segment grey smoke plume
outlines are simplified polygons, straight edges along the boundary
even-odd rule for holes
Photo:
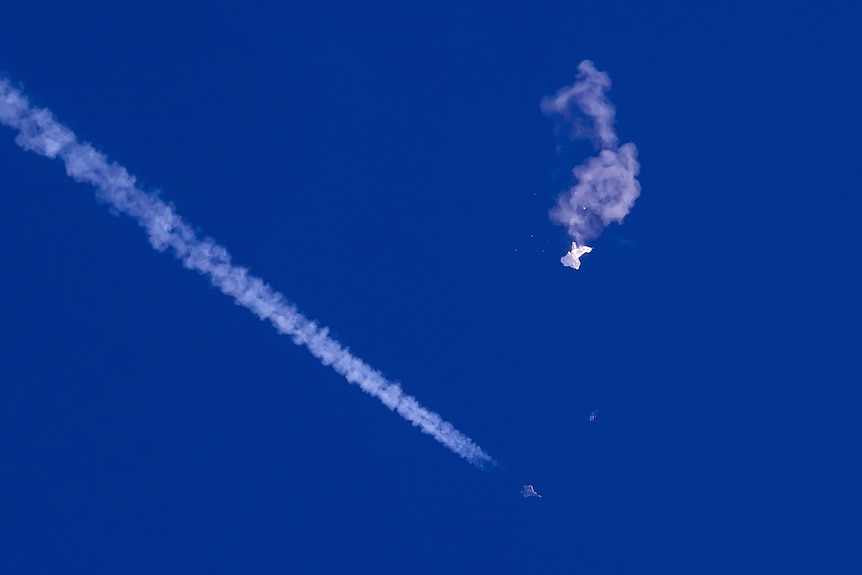
[[[59,158],[65,163],[67,174],[75,180],[95,187],[97,195],[118,211],[131,217],[145,229],[155,250],[172,252],[185,267],[207,276],[214,286],[259,317],[270,322],[279,333],[290,336],[296,345],[304,345],[314,356],[411,423],[475,466],[482,468],[496,465],[495,461],[475,443],[435,413],[421,406],[415,398],[404,393],[399,384],[388,380],[328,335],[328,330],[307,318],[262,280],[249,274],[248,270],[233,264],[227,250],[209,238],[199,238],[188,224],[168,205],[154,195],[140,189],[125,168],[109,160],[89,144],[79,142],[73,132],[55,120],[50,110],[31,107],[26,97],[5,79],[0,78],[0,123],[17,130],[16,143],[25,149],[50,158]]]
[[[622,223],[640,193],[640,185],[636,178],[639,172],[636,147],[632,142],[618,146],[618,138],[614,130],[615,109],[605,94],[612,84],[608,75],[597,70],[591,61],[585,59],[578,67],[579,72],[573,85],[562,88],[552,97],[545,97],[541,103],[542,112],[569,127],[572,137],[592,139],[600,152],[572,170],[576,183],[558,198],[557,205],[549,212],[553,222],[567,227],[570,237],[579,244],[595,238],[612,222]]]

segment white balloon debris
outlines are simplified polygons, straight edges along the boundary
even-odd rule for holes
[[[578,246],[576,242],[573,242],[571,250],[562,257],[560,261],[564,266],[572,268],[576,270],[580,269],[580,257],[583,255],[591,252],[593,248],[588,246]]]

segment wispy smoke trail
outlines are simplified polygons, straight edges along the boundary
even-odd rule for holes
[[[612,84],[607,74],[596,70],[592,62],[586,59],[578,67],[579,72],[573,85],[561,89],[552,97],[543,98],[541,108],[545,114],[556,118],[570,128],[572,137],[592,139],[600,151],[597,156],[574,168],[575,185],[559,197],[557,204],[549,213],[553,222],[567,226],[570,237],[581,244],[598,236],[604,228],[612,222],[622,223],[640,193],[640,185],[636,178],[639,171],[636,146],[630,142],[618,147],[618,139],[613,127],[616,110],[605,94]]]
[[[146,231],[153,247],[160,251],[170,250],[188,268],[207,276],[213,285],[264,320],[269,320],[280,333],[291,336],[296,345],[304,345],[317,358],[369,394],[460,456],[479,468],[495,466],[495,461],[475,443],[435,413],[421,406],[414,397],[405,394],[399,384],[390,381],[359,359],[328,335],[328,330],[305,317],[279,293],[243,268],[233,264],[227,251],[210,238],[199,238],[174,210],[154,195],[141,190],[124,167],[112,162],[87,143],[80,143],[73,132],[56,121],[50,111],[30,106],[28,100],[5,79],[0,79],[0,123],[20,131],[14,141],[23,148],[51,158],[59,157],[65,163],[67,174],[77,181],[94,185],[99,197],[118,211],[134,218]]]

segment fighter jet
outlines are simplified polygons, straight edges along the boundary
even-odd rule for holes
[[[538,494],[532,485],[524,485],[523,488],[522,493],[525,498],[530,497],[535,497],[542,498],[541,494]]]
[[[591,252],[592,248],[586,245],[579,247],[573,241],[571,250],[562,257],[560,261],[564,266],[574,268],[576,271],[580,266],[580,257],[583,255]]]

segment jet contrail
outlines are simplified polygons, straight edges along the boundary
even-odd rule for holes
[[[233,265],[227,250],[209,238],[199,238],[188,224],[169,206],[152,193],[147,193],[136,186],[134,177],[123,167],[109,160],[87,143],[80,143],[73,132],[58,122],[49,110],[32,107],[26,97],[5,79],[0,78],[0,123],[17,130],[16,143],[23,148],[50,158],[60,157],[65,163],[67,174],[77,181],[94,185],[98,197],[120,212],[132,217],[146,230],[151,244],[158,251],[171,250],[185,267],[207,276],[213,285],[264,320],[269,320],[279,333],[291,336],[296,345],[303,345],[325,365],[329,365],[351,383],[355,384],[476,467],[488,469],[497,463],[474,442],[435,413],[421,406],[415,398],[404,393],[399,384],[388,380],[328,335],[328,330],[307,318],[262,280],[249,274],[247,269]]]
[[[618,139],[613,127],[616,110],[604,94],[611,84],[607,74],[596,69],[591,61],[585,59],[578,67],[579,72],[573,85],[561,89],[552,97],[543,98],[540,109],[547,115],[556,117],[566,126],[570,126],[572,137],[593,139],[600,152],[572,170],[577,183],[558,198],[557,204],[549,213],[553,222],[567,226],[570,237],[577,243],[583,243],[598,236],[606,226],[613,222],[622,223],[640,193],[640,185],[636,178],[639,171],[636,146],[629,142],[618,147]],[[563,264],[572,267],[567,261],[564,255]],[[581,120],[584,115],[587,119],[586,124]]]

